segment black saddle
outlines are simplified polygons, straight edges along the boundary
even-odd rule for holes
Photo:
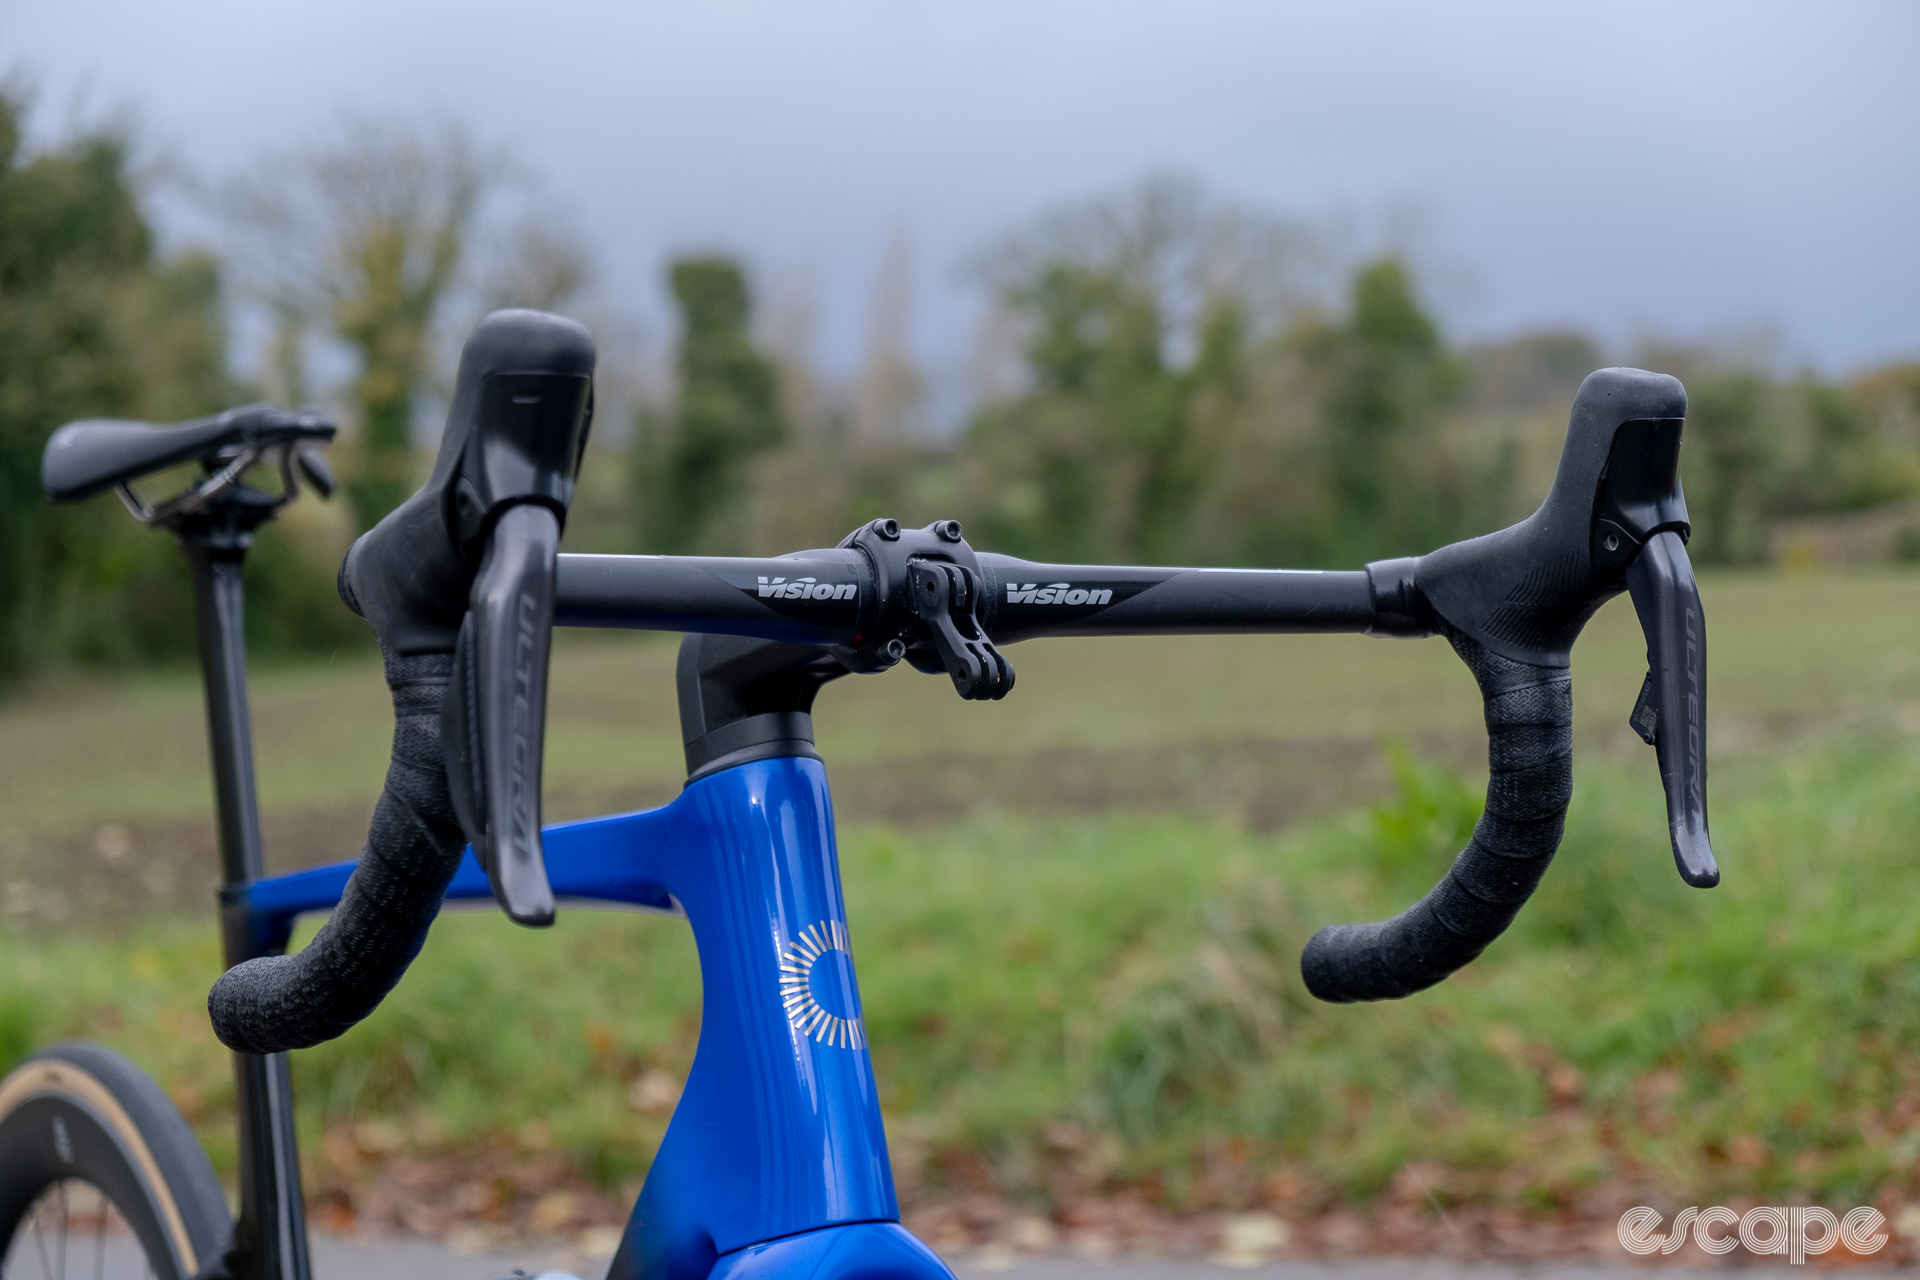
[[[226,462],[244,452],[332,440],[336,427],[312,411],[289,411],[261,403],[232,409],[213,417],[166,425],[111,419],[80,420],[61,427],[51,436],[43,454],[42,483],[47,498],[55,502],[76,501],[148,474],[189,461]]]

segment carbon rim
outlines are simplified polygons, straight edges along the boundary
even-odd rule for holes
[[[155,1280],[157,1274],[128,1220],[105,1194],[82,1179],[63,1179],[45,1188],[23,1216],[0,1263],[0,1280]]]

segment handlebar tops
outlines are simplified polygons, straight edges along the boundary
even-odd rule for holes
[[[955,520],[916,530],[876,519],[831,548],[766,559],[556,554],[591,414],[592,341],[577,324],[536,312],[490,315],[466,343],[446,434],[428,484],[351,547],[340,573],[341,596],[370,623],[383,648],[397,716],[393,760],[362,857],[338,909],[305,951],[237,965],[215,985],[208,1002],[219,1037],[232,1048],[264,1054],[335,1037],[374,1008],[415,956],[469,839],[506,913],[526,925],[550,922],[554,909],[539,845],[539,792],[549,634],[552,624],[685,631],[680,673],[682,725],[691,777],[772,755],[812,755],[812,699],[828,680],[908,664],[948,675],[962,698],[1001,699],[1015,682],[1003,645],[1046,635],[1339,632],[1398,637],[1445,636],[1473,673],[1484,698],[1491,772],[1485,812],[1466,848],[1430,894],[1391,921],[1323,928],[1301,957],[1308,990],[1330,1002],[1395,998],[1431,986],[1467,963],[1504,930],[1533,891],[1559,844],[1571,790],[1571,647],[1586,622],[1609,597],[1629,591],[1645,631],[1650,666],[1631,723],[1657,750],[1675,862],[1690,885],[1717,883],[1704,805],[1704,621],[1684,545],[1690,532],[1676,468],[1686,394],[1676,379],[1632,369],[1599,370],[1580,387],[1555,483],[1540,509],[1516,526],[1428,553],[1347,572],[1048,565],[973,551]]]

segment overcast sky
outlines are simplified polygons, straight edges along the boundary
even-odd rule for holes
[[[344,110],[456,116],[514,151],[600,252],[612,294],[657,317],[661,258],[676,247],[729,246],[778,287],[812,291],[821,305],[820,357],[843,369],[859,359],[879,264],[891,236],[907,234],[916,255],[913,348],[949,381],[965,368],[982,299],[963,266],[981,245],[1049,208],[1172,170],[1197,177],[1220,199],[1294,215],[1416,227],[1411,241],[1451,333],[1465,339],[1570,323],[1619,345],[1645,329],[1692,337],[1771,328],[1787,357],[1837,371],[1920,351],[1920,9],[1912,0],[1809,3],[1281,3],[1276,0],[521,0],[0,0],[0,65],[37,81],[49,122],[126,108],[156,146],[208,176],[232,173],[262,151],[315,135]]]

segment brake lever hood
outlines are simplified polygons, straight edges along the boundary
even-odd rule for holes
[[[340,577],[343,598],[369,622],[390,656],[453,652],[454,685],[442,708],[442,745],[454,808],[507,913],[522,924],[547,923],[554,913],[539,842],[539,794],[556,553],[591,421],[595,348],[585,328],[561,317],[527,310],[504,310],[482,319],[464,345],[440,452],[428,482],[351,548]]]
[[[518,341],[505,357],[464,364],[454,412],[471,415],[461,425],[468,433],[444,478],[447,525],[463,557],[479,561],[455,644],[451,694],[445,705],[443,745],[455,809],[504,911],[518,923],[537,926],[552,923],[555,902],[545,873],[540,834],[540,807],[547,686],[558,545],[592,418],[592,346],[583,329],[562,323],[520,323],[537,341]]]
[[[1674,377],[1634,369],[1610,368],[1590,374],[1577,393],[1555,481],[1544,502],[1530,517],[1506,529],[1439,549],[1419,559],[1414,581],[1428,604],[1448,625],[1505,658],[1549,666],[1569,666],[1571,646],[1594,611],[1626,586],[1616,570],[1624,565],[1595,564],[1593,555],[1595,528],[1603,506],[1614,515],[1620,504],[1602,502],[1602,486],[1623,428],[1643,422],[1672,423],[1675,446],[1686,409],[1685,389]],[[1671,490],[1678,500],[1677,472],[1670,470]]]
[[[1687,397],[1677,378],[1639,370],[1612,367],[1588,376],[1576,397],[1555,483],[1537,512],[1508,529],[1442,548],[1420,559],[1369,566],[1377,584],[1413,583],[1412,596],[1443,626],[1506,658],[1551,667],[1569,667],[1572,643],[1599,606],[1624,590],[1631,593],[1646,640],[1650,669],[1631,723],[1657,749],[1675,862],[1687,883],[1704,888],[1719,882],[1708,836],[1705,791],[1705,631],[1700,599],[1684,545],[1691,532],[1677,466]]]

